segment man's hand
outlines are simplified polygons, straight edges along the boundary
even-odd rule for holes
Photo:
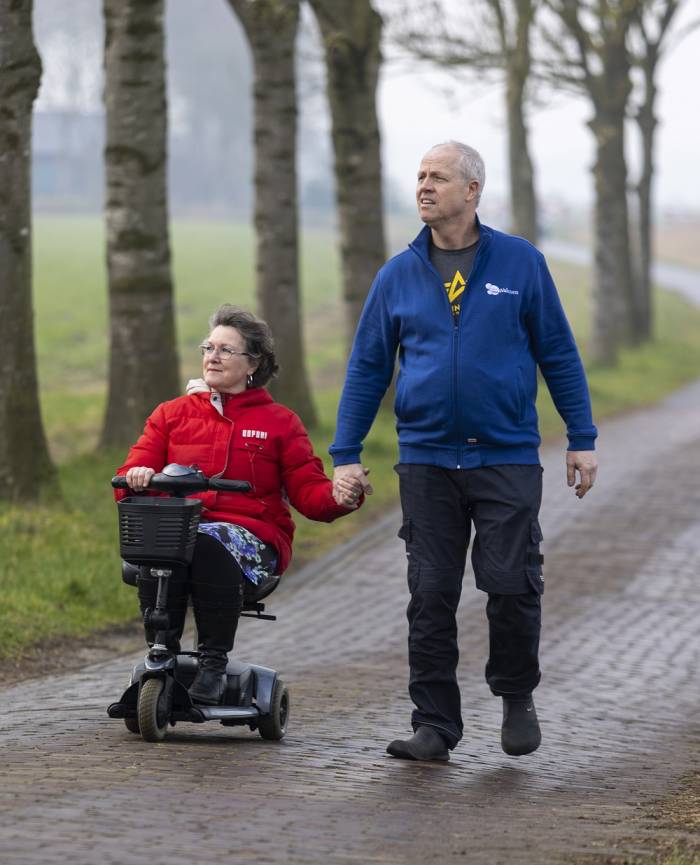
[[[359,464],[337,466],[334,470],[333,483],[333,496],[337,504],[344,507],[356,508],[358,500],[362,494],[370,495],[374,492],[367,478],[370,470]]]
[[[567,481],[568,486],[571,487],[576,483],[576,472],[578,472],[580,480],[575,489],[576,496],[580,499],[589,491],[595,482],[598,466],[595,451],[566,451]]]
[[[142,466],[130,468],[126,474],[126,482],[131,489],[136,492],[141,492],[147,488],[155,472],[153,468]]]

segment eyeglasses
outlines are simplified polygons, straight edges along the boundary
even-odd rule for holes
[[[209,343],[204,343],[199,347],[203,357],[210,357],[218,352],[221,358],[225,361],[230,361],[235,355],[242,356],[253,357],[249,353],[235,350],[227,346],[215,346]]]

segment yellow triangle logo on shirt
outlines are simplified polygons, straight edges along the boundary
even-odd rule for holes
[[[463,293],[466,287],[466,283],[459,270],[457,270],[451,282],[445,282],[444,285],[447,291],[449,303],[452,303]]]

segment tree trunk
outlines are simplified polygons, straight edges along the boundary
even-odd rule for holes
[[[513,232],[537,245],[538,240],[537,208],[534,181],[534,169],[529,150],[529,137],[523,109],[523,101],[525,80],[518,77],[511,77],[510,70],[507,75],[506,87],[511,206]]]
[[[141,432],[144,420],[158,403],[176,396],[180,390],[176,344],[168,228],[166,131],[167,126],[163,18],[163,0],[103,0],[105,21],[106,195],[107,262],[109,289],[110,335],[109,391],[101,445],[126,446]]]
[[[271,394],[295,411],[307,427],[316,425],[317,420],[305,365],[302,329],[302,303],[299,284],[296,152],[297,122],[295,61],[295,45],[299,14],[299,0],[229,0],[243,25],[252,51],[254,64],[255,220],[257,243],[257,298],[259,311],[272,329],[280,371],[279,379],[270,383]]]
[[[635,315],[630,251],[627,194],[627,173],[624,155],[624,105],[610,114],[598,112],[590,124],[596,139],[596,159],[593,170],[595,182],[595,233],[594,250],[595,268],[593,293],[594,313],[592,340],[592,360],[609,366],[617,362],[617,348],[621,341],[630,345],[634,340]]]
[[[376,103],[376,91],[381,60],[380,47],[382,20],[368,0],[309,0],[321,28],[327,67],[327,88],[332,120],[332,135],[335,159],[336,190],[339,212],[347,342],[349,350],[368,291],[377,271],[385,261],[385,248],[380,140]]]
[[[512,226],[514,233],[536,244],[539,238],[533,163],[529,151],[529,138],[524,109],[526,102],[525,94],[528,77],[531,71],[530,34],[534,13],[532,0],[517,0],[515,7],[517,17],[515,23],[515,37],[512,45],[504,45],[504,55],[506,59],[506,98]]]
[[[32,299],[31,210],[31,144],[32,106],[37,94],[41,77],[41,61],[33,41],[32,26],[32,0],[0,0],[0,160],[0,346],[0,500],[35,500],[43,487],[55,485],[56,477],[49,455],[40,413],[34,342]]]
[[[627,28],[621,27],[608,36],[600,55],[602,73],[590,81],[589,92],[595,113],[589,124],[596,141],[596,157],[593,169],[595,184],[594,276],[593,303],[592,360],[611,366],[617,362],[617,352],[620,344],[633,345],[639,342],[637,323],[638,319],[631,257],[627,178],[625,154],[625,120],[631,87],[630,60],[625,44]]]
[[[636,119],[640,131],[642,147],[642,167],[637,188],[638,220],[637,241],[639,248],[639,277],[637,287],[638,333],[641,340],[649,340],[653,337],[654,325],[654,311],[651,267],[654,256],[653,215],[654,142],[658,123],[654,113],[657,91],[655,78],[657,66],[662,55],[664,41],[683,0],[667,0],[659,5],[649,4],[646,9],[642,9],[637,25],[643,48],[637,55],[637,60],[642,72],[644,83],[644,98],[637,112]],[[691,25],[686,34],[692,31],[695,25]]]
[[[617,363],[620,344],[632,345],[639,342],[638,315],[631,259],[627,179],[624,145],[625,120],[632,86],[630,73],[631,57],[628,46],[630,30],[638,20],[644,5],[634,1],[601,0],[594,4],[583,6],[573,0],[548,0],[548,5],[561,19],[566,31],[561,36],[561,59],[566,65],[561,74],[570,83],[577,83],[590,98],[594,112],[589,124],[595,138],[596,156],[593,168],[595,193],[593,304],[591,354],[594,362],[609,366]],[[569,39],[573,43],[577,55],[573,62],[564,48]],[[567,70],[572,61],[577,68],[572,75]]]
[[[645,341],[652,338],[654,326],[654,316],[651,271],[651,263],[653,259],[653,239],[652,186],[654,170],[654,139],[657,122],[654,112],[656,93],[654,74],[657,58],[653,55],[648,57],[644,65],[645,97],[637,115],[637,122],[640,130],[642,143],[642,167],[639,182],[637,186],[638,206],[639,279],[637,287],[638,330],[640,339]]]
[[[639,223],[638,231],[639,241],[639,281],[636,292],[637,324],[637,336],[640,341],[646,341],[652,338],[654,326],[654,317],[651,270],[651,263],[653,259],[652,204],[652,183],[654,170],[653,159],[653,151],[654,135],[657,122],[652,110],[646,119],[640,117],[638,121],[642,132],[643,167],[637,190],[638,197]]]

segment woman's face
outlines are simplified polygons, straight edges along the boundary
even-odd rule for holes
[[[225,393],[240,393],[247,389],[247,377],[255,372],[257,364],[246,352],[245,341],[237,329],[227,326],[216,326],[202,344],[210,349],[203,353],[203,377],[206,383],[211,389]]]

